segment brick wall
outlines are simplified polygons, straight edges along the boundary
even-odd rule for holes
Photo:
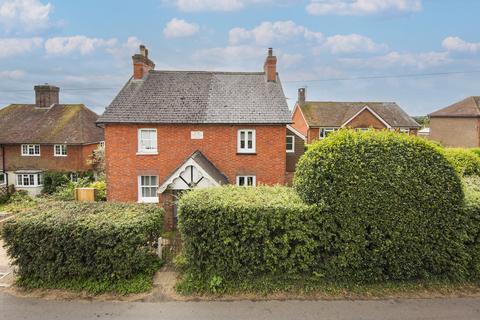
[[[294,137],[295,141],[294,146],[295,144],[295,148],[293,153],[286,153],[286,169],[287,173],[290,172],[294,172],[295,170],[296,165],[300,157],[304,154],[305,150],[305,144],[304,140],[299,137],[287,128],[287,135],[295,136]]]
[[[284,184],[286,168],[286,146],[285,141],[286,127],[282,125],[263,126],[255,125],[250,126],[226,125],[147,125],[125,124],[107,124],[105,130],[106,166],[108,193],[108,201],[138,201],[138,175],[158,175],[160,183],[167,177],[195,151],[200,150],[222,173],[226,175],[231,183],[235,183],[237,174],[256,175],[257,184]],[[158,137],[158,155],[137,155],[137,137],[139,128],[156,128]],[[237,155],[237,129],[256,129],[256,155]],[[203,131],[203,140],[191,140],[191,131]]]
[[[442,145],[450,147],[480,147],[480,119],[476,118],[440,118],[434,117],[430,119],[430,134],[429,139],[440,142]]]
[[[347,124],[347,127],[352,128],[373,128],[381,130],[381,129],[385,129],[386,127],[379,119],[368,110],[364,110],[353,119]]]
[[[21,169],[35,169],[44,170],[67,171],[86,171],[91,169],[91,167],[87,162],[88,159],[91,153],[97,146],[97,144],[83,145],[71,145],[67,146],[67,157],[58,157],[54,156],[54,145],[41,145],[41,149],[40,156],[21,156],[21,144],[17,145],[5,145],[5,166],[7,171],[13,171]]]
[[[305,136],[307,136],[308,128],[308,126],[303,117],[301,113],[301,112],[300,108],[296,106],[294,110],[294,112],[292,116],[292,122],[294,122],[290,125]]]

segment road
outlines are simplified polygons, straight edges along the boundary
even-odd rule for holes
[[[273,301],[255,302],[249,301],[227,302],[173,302],[149,303],[66,301],[40,300],[14,297],[4,292],[0,292],[0,319],[10,320],[25,319],[47,320],[60,319],[76,320],[99,319],[159,319],[180,320],[253,319],[257,320],[268,319],[282,320],[291,319],[357,319],[381,320],[432,319],[480,319],[480,298],[425,299],[407,300],[347,301]]]

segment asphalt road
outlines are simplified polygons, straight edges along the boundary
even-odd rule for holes
[[[56,301],[19,298],[0,292],[0,319],[4,320],[31,319],[45,320],[62,319],[72,320],[83,319],[166,319],[173,320],[177,319],[186,320],[192,319],[199,320],[206,319],[210,320],[223,319],[253,319],[257,320],[268,319],[282,320],[287,319],[355,319],[384,320],[397,319],[401,320],[412,319],[480,319],[480,298],[430,299],[402,300],[352,301],[276,301],[254,302],[250,301],[228,302],[177,302],[147,303],[64,301]]]

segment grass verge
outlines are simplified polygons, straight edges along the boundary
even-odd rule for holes
[[[314,276],[310,277],[263,277],[252,279],[245,279],[233,282],[228,282],[219,277],[214,276],[208,279],[201,279],[186,273],[177,283],[176,288],[177,292],[185,296],[209,296],[213,297],[224,296],[238,296],[274,298],[301,298],[350,299],[357,298],[363,299],[374,298],[390,298],[394,297],[407,298],[471,295],[480,295],[480,282],[464,281],[455,281],[444,279],[405,281],[389,281],[363,284],[343,282],[329,282]]]

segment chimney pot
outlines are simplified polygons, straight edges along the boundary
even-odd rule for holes
[[[35,103],[36,107],[43,108],[48,108],[55,104],[59,104],[59,87],[47,84],[42,85],[38,85],[34,86],[35,94]]]
[[[306,98],[306,89],[304,88],[299,88],[298,91],[298,103],[301,105],[305,104]]]
[[[144,46],[146,45],[140,45],[139,50],[140,48],[140,53],[135,54],[132,58],[133,62],[133,78],[136,79],[143,79],[145,76],[149,71],[154,69],[155,65],[153,61],[148,58],[148,49]]]

